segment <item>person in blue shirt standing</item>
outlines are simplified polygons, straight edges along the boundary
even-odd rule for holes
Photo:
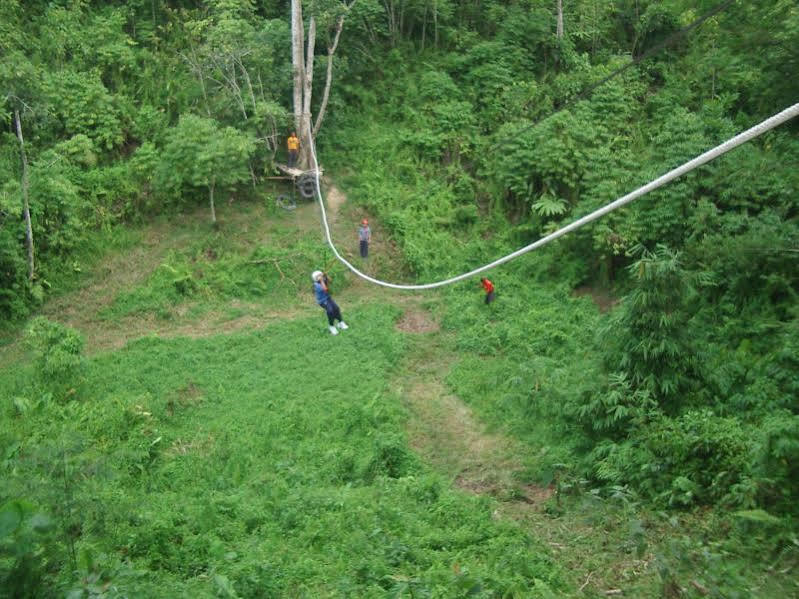
[[[340,309],[330,295],[328,287],[329,280],[326,274],[321,271],[317,270],[312,273],[313,288],[316,301],[326,312],[329,324],[329,330],[332,335],[337,335],[339,330],[345,330],[349,328],[347,324],[343,321]],[[334,322],[338,319],[338,323]]]
[[[363,219],[360,226],[358,230],[358,235],[360,250],[360,254],[362,258],[368,258],[368,247],[371,240],[371,233],[367,219]]]

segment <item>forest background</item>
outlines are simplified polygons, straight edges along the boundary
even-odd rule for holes
[[[282,461],[269,467],[288,474],[270,493],[277,524],[266,524],[249,497],[219,499],[220,488],[197,490],[192,514],[208,528],[175,534],[191,517],[124,516],[177,473],[161,438],[138,419],[192,405],[196,389],[240,389],[264,365],[239,359],[243,352],[269,352],[276,364],[313,352],[317,341],[272,350],[265,333],[189,347],[149,339],[87,357],[80,332],[38,315],[49,302],[79,287],[104,254],[135,251],[138,226],[202,211],[208,222],[195,241],[175,250],[136,289],[120,292],[103,314],[109,323],[133,315],[169,319],[173,307],[217,298],[285,303],[308,291],[301,281],[325,253],[321,239],[238,247],[230,239],[238,234],[215,215],[267,206],[257,217],[285,226],[270,180],[294,122],[290,4],[252,0],[91,2],[6,0],[0,4],[0,310],[7,358],[18,351],[21,330],[31,350],[3,368],[1,445],[4,484],[0,494],[0,570],[9,596],[50,596],[54,588],[95,596],[163,590],[236,596],[402,596],[517,596],[603,592],[588,580],[580,589],[548,554],[516,529],[484,520],[487,504],[469,502],[419,464],[401,434],[402,409],[369,404],[348,406],[349,428],[365,438],[331,448],[330,465],[307,463],[305,475]],[[500,297],[488,316],[464,283],[440,293],[431,304],[456,356],[445,382],[485,423],[519,441],[531,453],[516,483],[557,489],[545,509],[554,521],[588,502],[625,552],[642,555],[659,542],[646,593],[745,596],[795,596],[799,486],[799,123],[786,125],[542,250],[491,273]],[[358,0],[305,4],[305,24],[315,19],[314,115],[332,72],[329,100],[315,140],[326,171],[359,210],[375,219],[400,252],[402,263],[376,259],[373,267],[388,278],[424,281],[456,274],[508,252],[590,212],[796,102],[799,65],[799,10],[795,2],[596,0],[493,2]],[[328,530],[294,545],[283,537],[313,514],[350,513],[365,501],[344,488],[381,495],[374,528],[358,537]],[[389,378],[403,342],[385,332],[400,313],[388,303],[361,312],[373,320],[366,373],[376,381]],[[159,378],[158,356],[237,375],[133,392],[142,379]],[[262,548],[230,557],[230,536],[270,533],[277,560],[266,569]],[[456,514],[474,526],[459,539],[448,521],[424,521],[424,502]],[[407,527],[403,537],[387,523],[414,512],[419,530],[432,530],[423,547]],[[250,480],[217,449],[206,473],[211,480],[222,463],[229,481]],[[341,561],[290,557],[326,551],[333,536],[344,538]],[[298,271],[290,283],[260,265],[291,258]],[[341,377],[359,361],[357,346],[343,350]],[[593,84],[654,49],[658,51],[598,86]],[[372,381],[364,393],[384,399],[391,391]],[[581,293],[613,296],[597,310]],[[714,17],[678,36],[690,23],[720,5]],[[311,326],[285,324],[284,335],[303,336]],[[307,427],[325,430],[308,402]],[[373,547],[379,566],[369,562],[355,547]],[[167,510],[171,497],[160,494],[153,511]],[[279,439],[278,404],[268,429]],[[101,449],[111,451],[115,466],[101,465]],[[296,488],[336,488],[307,496]],[[333,583],[335,564],[348,575]],[[346,384],[329,391],[344,398]]]

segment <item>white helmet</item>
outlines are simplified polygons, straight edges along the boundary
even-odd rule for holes
[[[319,280],[323,275],[322,271],[317,270],[312,273],[311,278],[312,276],[312,281],[315,282]]]

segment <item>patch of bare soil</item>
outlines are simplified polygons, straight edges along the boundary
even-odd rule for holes
[[[109,305],[120,292],[134,287],[146,279],[155,268],[160,264],[167,249],[165,240],[169,234],[162,225],[155,225],[145,231],[141,242],[137,247],[110,255],[95,269],[92,282],[72,293],[55,298],[46,304],[42,311],[43,315],[80,330],[93,320],[101,309]]]
[[[232,301],[228,305],[222,304],[216,310],[199,314],[192,312],[190,303],[175,306],[165,320],[152,314],[134,315],[119,319],[109,320],[101,316],[103,309],[109,306],[120,293],[127,292],[144,282],[163,262],[171,251],[179,250],[196,239],[198,229],[207,226],[208,214],[204,208],[180,217],[178,224],[154,223],[141,230],[141,241],[135,247],[110,253],[92,269],[89,282],[78,290],[50,300],[41,311],[43,315],[80,331],[86,340],[86,350],[88,354],[117,349],[136,339],[147,335],[201,337],[262,328],[278,319],[294,318],[312,311],[314,306],[303,297],[287,309],[277,311],[261,304]],[[301,206],[287,217],[292,222],[282,223],[264,215],[262,206],[256,203],[239,203],[232,200],[220,206],[218,214],[221,230],[229,232],[240,251],[245,252],[257,245],[267,243],[272,235],[289,227],[300,237],[319,230],[318,207],[309,204]],[[22,356],[21,339],[0,347],[0,359]],[[211,247],[204,252],[208,260],[216,258]]]
[[[326,197],[328,208],[330,218],[335,218],[338,214],[341,207],[346,201],[346,196],[334,185],[327,179],[325,179]]]
[[[440,327],[431,317],[429,312],[413,309],[407,309],[396,324],[396,328],[401,331],[411,333],[424,333],[438,331]]]
[[[447,357],[442,358],[441,348],[433,344],[418,343],[404,370],[408,375],[400,378],[398,384],[413,416],[409,423],[409,437],[411,445],[424,459],[452,477],[456,485],[462,489],[477,494],[486,494],[519,504],[518,510],[537,509],[551,496],[552,490],[531,485],[520,485],[515,479],[522,466],[519,456],[524,455],[524,450],[517,442],[502,434],[489,432],[475,417],[470,407],[446,389],[443,380],[451,367]],[[405,378],[411,381],[410,385],[403,384]]]
[[[415,382],[404,394],[415,416],[411,438],[411,446],[427,460],[454,477],[455,484],[462,489],[477,494],[487,494],[504,499],[515,499],[528,498],[514,481],[514,474],[522,468],[516,456],[521,455],[521,448],[516,448],[512,440],[502,435],[489,433],[475,418],[470,408],[455,396],[447,392],[441,383],[427,380]],[[543,495],[530,492],[527,503],[533,503]]]
[[[612,295],[608,290],[606,290],[589,286],[583,286],[576,288],[573,292],[574,297],[580,297],[589,296],[594,302],[602,313],[605,313],[609,311],[618,304],[620,300]]]
[[[130,316],[107,323],[105,327],[101,327],[99,322],[82,329],[86,340],[86,350],[89,355],[99,352],[120,349],[129,342],[152,334],[162,338],[173,338],[178,337],[199,338],[245,331],[260,330],[277,321],[296,318],[313,312],[311,306],[299,306],[295,309],[276,311],[268,310],[262,307],[253,307],[246,313],[231,318],[229,314],[223,311],[215,311],[207,312],[201,316],[183,316],[184,306],[177,306],[173,312],[173,318],[166,320],[160,319],[152,314]]]

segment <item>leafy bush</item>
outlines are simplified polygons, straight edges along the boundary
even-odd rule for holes
[[[799,416],[783,410],[766,417],[761,426],[757,447],[757,461],[755,473],[760,483],[761,498],[766,506],[772,506],[780,510],[791,510],[799,498]]]
[[[46,573],[49,554],[48,543],[53,526],[49,517],[36,509],[34,505],[24,500],[16,499],[7,502],[0,507],[0,598],[25,598],[42,596],[43,590],[47,588]]]
[[[615,484],[632,484],[662,504],[675,507],[686,507],[698,504],[711,504],[724,500],[736,500],[730,494],[730,489],[750,477],[752,472],[751,432],[742,426],[738,419],[718,417],[708,410],[687,412],[678,418],[663,417],[631,433],[628,439],[620,443],[604,442],[592,452],[590,458],[599,479]]]
[[[566,413],[571,416],[592,435],[603,435],[617,439],[624,438],[631,428],[635,429],[644,425],[659,414],[656,403],[647,389],[634,389],[624,373],[614,373],[609,376],[607,386],[596,391],[587,399],[579,397],[579,403],[567,404]]]
[[[671,414],[677,413],[686,393],[695,383],[695,371],[689,339],[689,322],[688,297],[692,290],[688,274],[681,265],[681,255],[660,245],[653,253],[642,249],[642,257],[628,268],[636,284],[623,300],[621,308],[613,313],[599,333],[607,350],[606,361],[610,370],[625,371],[633,389],[645,389],[657,402],[660,408]]]
[[[10,229],[4,226],[0,230],[0,314],[4,319],[15,320],[24,316],[28,313],[30,299],[27,278],[27,267],[24,256],[24,249]]]
[[[83,363],[82,351],[84,342],[80,334],[71,328],[49,320],[44,317],[36,317],[29,325],[26,331],[27,342],[34,352],[36,358],[40,380],[44,386],[60,393],[74,393],[74,386],[80,379]]]

